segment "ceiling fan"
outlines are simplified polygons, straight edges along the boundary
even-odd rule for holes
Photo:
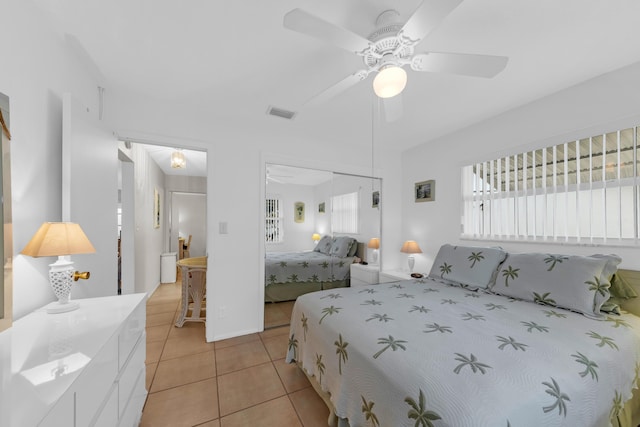
[[[504,69],[508,61],[507,57],[501,56],[455,53],[429,52],[415,53],[414,48],[426,36],[432,32],[463,0],[424,0],[405,24],[399,22],[399,13],[394,10],[388,10],[381,13],[376,22],[376,29],[366,38],[340,27],[301,9],[293,9],[284,16],[284,27],[334,44],[362,57],[366,68],[359,70],[328,88],[306,102],[305,105],[317,105],[330,99],[368,77],[371,73],[376,73],[373,85],[376,95],[386,100],[394,97],[401,93],[406,85],[407,75],[403,67],[408,65],[413,71],[450,73],[478,77],[490,78],[496,75]],[[397,111],[402,105],[398,100],[391,102],[385,101],[385,109],[391,106]],[[387,110],[387,120],[391,116]]]

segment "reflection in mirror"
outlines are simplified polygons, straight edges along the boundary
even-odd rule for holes
[[[2,208],[0,212],[2,216],[3,227],[0,231],[3,239],[3,244],[0,248],[4,269],[4,273],[0,287],[0,332],[10,327],[12,323],[12,258],[13,253],[12,234],[11,193],[10,144],[11,135],[10,131],[9,98],[5,95],[0,93],[0,118],[2,149],[0,165],[1,170],[0,175],[2,179]]]
[[[358,259],[367,259],[367,242],[372,238],[378,238],[380,233],[380,215],[378,206],[372,206],[372,191],[377,191],[379,196],[380,180],[367,177],[348,175],[318,170],[271,164],[266,164],[265,237],[265,329],[289,324],[292,307],[297,297],[309,292],[350,286],[350,265]]]

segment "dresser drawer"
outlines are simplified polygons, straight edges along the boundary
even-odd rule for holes
[[[118,371],[118,336],[114,335],[105,345],[101,351],[85,369],[79,377],[75,384],[76,404],[76,426],[88,426],[103,403],[108,396],[109,391],[116,379]]]
[[[119,335],[119,353],[118,357],[119,361],[119,371],[123,368],[134,347],[139,340],[141,335],[145,331],[146,317],[146,303],[141,303],[130,315],[125,322]]]
[[[134,392],[134,389],[139,376],[145,373],[146,343],[146,333],[143,333],[140,338],[131,357],[125,367],[122,371],[118,383],[119,407],[119,415],[122,416]]]

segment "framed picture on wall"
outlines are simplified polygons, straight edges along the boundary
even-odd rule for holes
[[[372,194],[372,208],[376,208],[379,206],[380,200],[380,195],[379,191],[374,191]]]
[[[426,202],[435,200],[435,180],[429,180],[415,183],[415,202]]]
[[[305,210],[305,206],[303,202],[295,202],[294,205],[294,222],[299,223],[300,223],[304,222]]]
[[[154,191],[154,197],[153,220],[153,228],[160,228],[161,212],[161,201],[160,194],[157,188],[155,188]]]
[[[318,206],[318,212],[321,213],[325,213],[325,202],[321,202]]]

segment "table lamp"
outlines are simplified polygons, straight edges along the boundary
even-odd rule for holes
[[[321,238],[320,234],[316,233],[315,232],[312,236],[312,240],[313,240],[316,245]]]
[[[410,254],[408,256],[409,273],[412,273],[415,262],[414,256],[411,254],[419,253],[423,253],[416,241],[409,240],[405,241],[401,249],[401,252]]]
[[[369,242],[368,243],[367,247],[373,249],[372,254],[372,264],[377,264],[378,260],[378,251],[380,246],[380,242],[379,238],[371,238]]]
[[[95,253],[95,249],[79,225],[75,223],[63,222],[44,222],[21,253],[33,257],[58,256],[58,260],[50,266],[49,276],[50,284],[58,300],[57,304],[50,305],[47,309],[47,313],[61,313],[75,310],[79,306],[77,302],[70,301],[71,282],[80,279],[87,279],[91,276],[89,272],[74,272],[73,262],[69,260],[69,255]]]

